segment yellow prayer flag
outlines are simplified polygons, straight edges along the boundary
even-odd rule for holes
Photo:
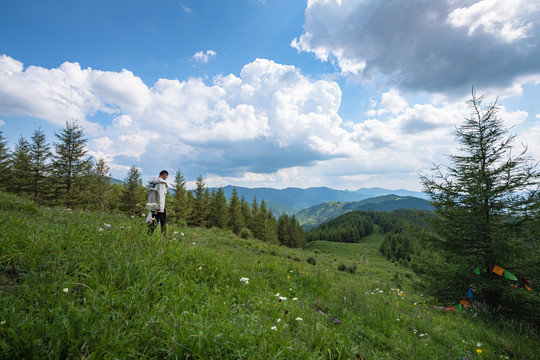
[[[496,265],[495,265],[492,271],[497,274],[497,275],[502,276],[504,272],[504,268],[500,267]]]

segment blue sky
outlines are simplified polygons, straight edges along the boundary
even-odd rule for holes
[[[171,172],[180,169],[189,182],[202,174],[209,186],[286,187],[330,186],[341,190],[375,186],[419,190],[418,173],[427,173],[434,163],[446,163],[445,155],[456,151],[451,132],[469,114],[466,104],[472,86],[490,102],[499,99],[499,114],[520,141],[528,144],[531,157],[540,159],[540,1],[510,0],[385,1],[379,0],[260,0],[52,1],[1,1],[0,6],[0,128],[12,147],[20,136],[30,137],[34,130],[42,127],[51,143],[66,121],[74,118],[86,129],[89,155],[105,158],[114,177],[123,178],[131,164],[139,167],[146,180],[164,168]]]

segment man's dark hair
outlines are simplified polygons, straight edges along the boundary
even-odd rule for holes
[[[168,176],[169,175],[168,171],[164,170],[162,170],[159,174],[159,176],[166,175]]]

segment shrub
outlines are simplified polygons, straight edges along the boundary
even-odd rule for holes
[[[253,235],[251,231],[247,228],[242,228],[239,233],[239,237],[242,239],[248,239],[253,237]]]
[[[312,257],[307,258],[306,262],[307,260],[307,264],[308,263],[312,265],[316,265],[316,260],[315,258],[311,256]]]

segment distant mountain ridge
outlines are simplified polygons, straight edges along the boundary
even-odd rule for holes
[[[300,211],[296,215],[299,222],[306,230],[310,229],[332,219],[351,211],[391,211],[401,209],[433,210],[428,200],[410,196],[399,196],[392,194],[362,200],[354,202],[325,202]]]
[[[397,190],[391,190],[377,187],[373,188],[361,188],[355,191],[345,190],[337,190],[326,187],[314,187],[305,189],[292,187],[283,189],[267,188],[256,188],[236,187],[239,197],[244,196],[247,202],[251,202],[256,195],[258,202],[264,199],[268,207],[278,216],[284,212],[290,215],[302,210],[322,203],[335,201],[340,202],[350,202],[359,201],[379,196],[391,194],[404,197],[414,197],[424,199],[428,197],[423,193],[401,189]],[[234,186],[228,185],[223,188],[226,197],[230,199]]]

